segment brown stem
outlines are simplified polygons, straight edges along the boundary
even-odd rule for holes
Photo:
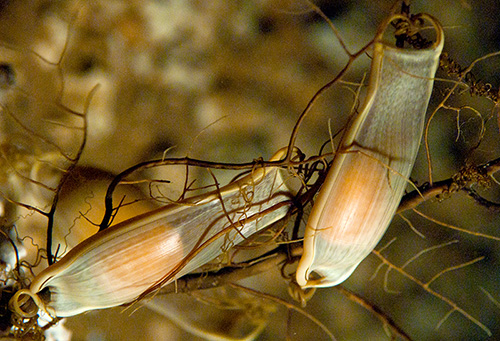
[[[377,317],[382,323],[390,328],[393,334],[398,336],[405,340],[413,340],[384,312],[379,308],[358,294],[353,292],[341,285],[339,285],[334,288],[336,289],[350,300],[360,305],[367,310]]]
[[[208,289],[218,287],[266,272],[284,263],[289,257],[286,247],[279,247],[265,255],[262,256],[255,260],[236,264],[222,269],[216,272],[205,273],[201,274],[189,274],[162,288],[157,294],[186,293],[198,290]]]
[[[480,200],[476,200],[474,196],[470,194],[470,186],[479,182],[483,182],[494,173],[500,170],[500,158],[498,158],[476,167],[466,167],[451,178],[430,184],[426,183],[418,187],[418,190],[415,190],[405,195],[402,199],[396,213],[400,213],[413,208],[426,201],[436,197],[444,193],[452,193],[461,190],[465,191],[480,204],[482,204]],[[475,175],[468,179],[465,175]]]

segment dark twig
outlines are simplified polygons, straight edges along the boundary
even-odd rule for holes
[[[444,194],[448,194],[460,191],[464,191],[470,195],[470,188],[471,185],[478,184],[483,186],[488,184],[491,175],[500,170],[500,158],[496,159],[479,166],[466,166],[451,178],[436,182],[431,185],[427,183],[420,186],[415,190],[405,195],[402,199],[397,211],[399,213],[413,208],[426,201]],[[481,200],[476,200],[480,205],[484,202]],[[477,196],[471,195],[475,200]]]
[[[464,188],[463,190],[473,199],[480,205],[485,207],[493,211],[500,211],[500,203],[493,202],[483,197],[477,193],[474,189],[470,188]]]
[[[334,288],[336,289],[350,300],[360,305],[367,310],[377,317],[384,325],[389,327],[393,334],[399,336],[403,339],[408,341],[412,340],[411,337],[406,334],[388,315],[375,305],[371,303],[367,300],[358,294],[353,292],[341,285],[339,285]]]
[[[172,283],[162,288],[158,293],[160,295],[174,293],[186,293],[198,290],[208,289],[218,287],[266,272],[278,266],[288,260],[289,256],[287,247],[283,246],[279,247],[253,260],[242,263],[238,263],[223,268],[215,272],[192,274],[186,275]]]
[[[76,167],[79,160],[86,144],[87,138],[87,114],[90,104],[92,98],[99,88],[99,84],[94,86],[87,97],[85,103],[82,117],[83,130],[84,132],[82,137],[82,141],[78,149],[74,158],[73,157],[74,162],[71,163],[62,177],[55,192],[50,211],[47,216],[48,217],[47,232],[47,243],[46,247],[47,251],[47,258],[49,266],[53,264],[55,260],[55,258],[52,253],[52,236],[55,212],[59,198],[59,194],[64,184],[67,180],[72,174],[72,170]]]

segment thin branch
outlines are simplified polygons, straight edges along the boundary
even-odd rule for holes
[[[500,203],[494,202],[487,199],[478,194],[474,189],[470,188],[464,188],[463,191],[464,191],[478,204],[490,210],[496,211],[500,211]]]
[[[451,300],[450,299],[435,291],[429,287],[429,283],[425,283],[415,277],[407,272],[403,269],[394,265],[383,256],[376,249],[371,252],[378,257],[383,263],[392,268],[398,272],[402,275],[415,283],[424,289],[425,291],[439,299],[450,306],[453,310],[458,312],[469,320],[475,324],[484,331],[487,335],[491,337],[492,335],[491,331],[483,324]]]
[[[321,328],[328,336],[332,340],[336,340],[333,334],[329,331],[327,327],[312,315],[307,312],[301,308],[294,305],[280,298],[264,293],[233,283],[229,283],[228,285],[233,288],[241,290],[254,295],[268,300],[273,301],[284,306],[289,309],[297,312],[304,316]]]
[[[500,302],[491,295],[487,290],[480,286],[480,289],[488,298],[496,307],[500,308]]]
[[[350,300],[358,304],[370,312],[380,320],[384,325],[389,327],[393,334],[398,336],[405,340],[412,340],[411,337],[404,332],[388,315],[375,305],[371,303],[367,300],[358,294],[351,291],[347,289],[343,285],[339,285],[334,288],[345,296]]]
[[[100,86],[98,83],[97,85],[93,87],[85,101],[82,119],[83,121],[83,127],[82,125],[83,133],[82,140],[74,158],[73,159],[74,162],[71,163],[62,177],[59,183],[52,202],[51,208],[48,215],[46,250],[47,250],[47,258],[49,266],[55,262],[55,256],[53,256],[52,251],[53,228],[56,210],[60,192],[65,183],[72,173],[72,170],[76,167],[79,160],[83,152],[87,139],[87,128],[88,124],[87,119],[87,113],[90,106],[90,102]]]
[[[475,236],[493,240],[498,241],[500,241],[500,237],[493,236],[486,234],[472,231],[462,228],[449,224],[442,222],[427,215],[415,209],[413,209],[414,212],[426,219],[432,222],[445,227],[464,233]]]
[[[473,264],[482,260],[486,257],[482,256],[480,257],[478,257],[470,261],[454,266],[444,269],[446,270],[441,271],[431,278],[426,284],[428,286],[442,275],[447,272],[453,271],[467,266]]]
[[[287,261],[289,257],[286,246],[282,246],[254,260],[225,267],[218,271],[198,274],[189,274],[182,277],[162,288],[157,294],[160,295],[175,293],[186,293],[198,290],[208,289],[218,287],[266,272],[277,267]]]
[[[105,213],[100,224],[100,231],[106,229],[109,225],[110,220],[113,210],[113,193],[117,186],[127,177],[140,170],[161,166],[174,165],[183,165],[211,169],[242,170],[251,170],[257,166],[262,167],[281,167],[285,169],[292,167],[299,167],[305,164],[312,163],[319,160],[323,160],[332,154],[327,153],[322,155],[311,157],[306,160],[294,161],[285,159],[276,161],[269,161],[255,160],[251,162],[241,163],[227,163],[201,160],[188,157],[163,159],[148,161],[136,164],[117,175],[109,185],[105,197]],[[321,184],[318,184],[318,189]]]
[[[400,213],[413,208],[424,202],[446,193],[452,193],[461,190],[469,193],[468,187],[478,182],[480,183],[487,182],[488,178],[492,176],[496,172],[500,170],[500,157],[484,164],[475,167],[471,166],[464,167],[463,169],[452,177],[448,179],[432,183],[426,183],[418,187],[418,191],[416,190],[404,195],[398,208],[396,213]]]

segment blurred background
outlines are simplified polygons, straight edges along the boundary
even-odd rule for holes
[[[96,226],[76,220],[80,212],[88,212],[88,217],[97,223],[102,215],[103,194],[110,177],[139,162],[162,157],[190,157],[219,162],[248,162],[261,157],[267,159],[278,149],[287,145],[293,125],[313,95],[339,72],[349,58],[329,26],[302,0],[254,0],[90,1],[0,0],[0,100],[2,107],[0,138],[2,153],[0,184],[4,197],[47,209],[61,173],[43,166],[50,163],[64,169],[69,168],[83,140],[84,121],[80,113],[87,112],[87,139],[75,178],[62,193],[56,221],[56,234],[70,246],[96,231]],[[417,235],[401,217],[396,217],[377,249],[397,238],[382,254],[399,267],[422,250],[457,239],[454,244],[425,253],[404,269],[424,283],[441,271],[484,255],[483,261],[442,275],[430,287],[454,302],[500,337],[500,307],[488,295],[500,301],[500,242],[454,231],[407,211],[403,215],[425,238]],[[486,340],[488,335],[456,310],[436,329],[451,307],[393,270],[385,276],[386,266],[373,278],[380,261],[371,254],[344,285],[374,303],[415,340]],[[429,142],[431,150],[434,181],[449,178],[466,164],[480,164],[499,157],[498,120],[495,104],[484,98],[473,97],[465,90],[446,103],[462,110],[439,110],[431,124]],[[446,0],[436,1],[412,1],[411,13],[430,12],[445,27],[445,51],[463,67],[484,55],[499,50],[500,34],[497,19],[500,15],[500,5],[495,1]],[[64,322],[75,340],[169,340],[196,339],[166,317],[145,307],[128,310],[119,307],[69,318]],[[305,309],[328,327],[338,340],[386,340],[390,338],[377,318],[333,288],[318,290]],[[352,53],[373,39],[377,27],[390,11],[394,1],[326,0],[314,2],[333,22]],[[336,86],[320,98],[299,132],[297,144],[307,155],[314,155],[329,137],[329,130],[338,131],[345,123],[353,104],[352,87]],[[498,211],[480,206],[462,193],[424,203],[419,210],[436,219],[478,233],[500,236]],[[269,323],[257,339],[327,340],[327,335],[307,318],[282,306],[255,299],[249,300]],[[1,206],[4,230],[15,236],[11,228],[15,224],[20,238],[31,237],[33,243],[24,242],[24,257],[35,263],[37,246],[45,243],[46,218],[30,213],[4,199]],[[175,315],[195,320],[197,314],[212,314],[211,328],[222,331],[246,325],[244,316],[212,312],[194,295],[169,295],[158,300]],[[278,270],[244,280],[243,284],[292,302],[287,292],[287,285]],[[498,88],[500,60],[492,58],[478,64],[473,71],[474,77]],[[344,80],[360,83],[369,70],[370,57],[361,56]],[[420,185],[428,180],[427,163],[422,149],[411,179]],[[438,79],[429,110],[436,107],[452,83]],[[500,203],[499,186],[493,183],[489,189],[477,188],[484,197]],[[167,169],[150,172],[149,177],[175,179],[174,171]],[[220,183],[226,183],[234,174],[217,173]],[[13,261],[6,246],[2,246],[3,262]],[[123,211],[121,220],[138,213],[132,209]],[[485,128],[482,143],[476,148],[483,123]],[[453,78],[439,70],[437,78]],[[100,84],[86,107],[90,92]],[[45,188],[26,179],[41,181]]]

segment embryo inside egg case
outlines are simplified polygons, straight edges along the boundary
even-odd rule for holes
[[[437,333],[445,339],[464,334],[480,340],[496,334],[497,298],[494,281],[498,190],[492,176],[497,168],[498,142],[496,116],[498,88],[492,76],[497,61],[485,42],[495,38],[483,31],[478,48],[470,38],[478,35],[475,25],[454,30],[466,18],[473,24],[485,9],[460,2],[449,4],[457,17],[445,16],[440,8],[425,2],[367,4],[363,2],[196,2],[50,2],[4,4],[0,13],[0,71],[1,135],[0,180],[4,241],[2,245],[2,308],[2,335],[64,338],[97,335],[108,339],[183,338],[185,330],[202,338],[224,335],[231,338],[335,337],[349,339],[388,333],[403,338],[426,338]],[[77,310],[59,310],[54,302],[75,285],[83,298],[78,304],[90,312],[61,320],[53,318],[75,315]],[[383,119],[384,105],[393,112],[427,101],[434,83],[428,111],[417,124],[400,115]],[[395,211],[399,214],[385,233],[371,234],[377,220],[365,212],[381,209],[387,225]],[[124,235],[135,233],[150,244],[141,246],[134,240],[94,259],[89,252],[112,249]],[[80,263],[102,270],[89,288],[84,285],[83,273],[68,265]],[[142,258],[145,273],[119,263],[119,250],[135,261],[148,249],[151,262]],[[366,221],[342,226],[327,215],[340,212]],[[88,295],[97,295],[103,284],[116,286],[118,299],[111,300],[107,290],[91,304]],[[405,125],[422,129],[406,148],[410,133],[402,128],[393,140],[390,133]],[[154,255],[155,245],[171,246],[174,239],[179,252]],[[471,50],[453,50],[462,34]],[[142,336],[129,329],[131,321],[144,326]],[[367,246],[353,262],[353,244]],[[151,277],[137,293],[126,288]],[[334,22],[336,33],[318,13],[318,8]],[[342,175],[352,160],[360,159],[360,166]],[[327,194],[333,191],[338,202],[328,208]],[[105,310],[101,308],[136,302],[126,312],[123,307]],[[385,190],[390,197],[404,196],[386,204],[381,193]],[[417,64],[426,53],[433,67]],[[306,287],[337,285],[347,279],[341,286],[315,290]],[[71,273],[80,279],[70,284],[64,274]],[[443,33],[446,37],[445,53],[439,57]],[[101,323],[109,319],[116,328],[112,332]],[[168,238],[162,241],[155,233],[162,230]],[[433,17],[414,15],[422,9]],[[348,297],[366,308],[351,306]],[[333,273],[341,273],[342,280],[333,281]],[[349,311],[352,320],[338,319]],[[378,170],[378,185],[370,187]],[[151,239],[142,227],[151,226]],[[274,159],[270,156],[288,144]],[[174,267],[160,261],[167,257]],[[431,70],[439,65],[436,78]],[[107,257],[114,261],[98,263]]]

